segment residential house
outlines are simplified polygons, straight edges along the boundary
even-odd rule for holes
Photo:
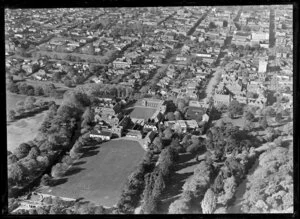
[[[148,132],[144,139],[144,148],[147,149],[148,149],[148,147],[152,142],[154,139],[156,135],[156,132],[155,131],[152,131]]]
[[[99,138],[104,141],[106,141],[110,140],[112,136],[112,132],[108,131],[93,130],[92,132],[91,130],[90,137],[93,138]]]
[[[213,98],[214,100],[214,105],[221,104],[229,105],[231,101],[231,97],[230,95],[216,94],[215,94]]]
[[[137,130],[128,130],[128,134],[127,132],[126,137],[133,138],[142,139],[142,135],[141,131]]]

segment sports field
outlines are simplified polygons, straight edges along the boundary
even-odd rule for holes
[[[156,109],[155,108],[143,107],[135,107],[133,111],[130,113],[130,117],[132,118],[141,119],[146,119],[146,120],[152,117],[152,116],[156,111]]]
[[[80,159],[73,165],[73,169],[63,181],[67,181],[62,184],[56,186],[49,189],[39,190],[40,191],[54,195],[73,198],[82,198],[89,201],[109,207],[113,206],[118,200],[124,185],[127,180],[127,178],[135,169],[143,157],[144,151],[138,142],[127,140],[119,140],[117,141],[111,141],[97,146],[86,152],[84,157]]]

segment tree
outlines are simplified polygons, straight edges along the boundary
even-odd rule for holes
[[[41,86],[37,86],[34,88],[34,92],[35,96],[43,96],[44,95],[44,91],[42,87]]]
[[[102,205],[100,206],[96,206],[95,209],[94,214],[104,214],[105,213],[105,209]]]
[[[183,190],[192,192],[193,197],[198,198],[204,197],[204,195],[210,184],[212,179],[212,174],[213,172],[212,165],[205,161],[202,161],[201,163],[196,166],[193,176],[188,180],[187,180],[183,186]]]
[[[10,92],[15,93],[19,93],[19,86],[15,83],[9,83],[7,86],[7,88]]]
[[[253,122],[255,118],[254,114],[252,112],[248,111],[245,113],[245,117],[247,121],[248,119],[248,121]]]
[[[153,140],[152,144],[157,148],[160,150],[164,149],[163,148],[163,146],[161,138],[158,136]]]
[[[21,159],[27,156],[30,150],[31,149],[29,145],[25,143],[21,143],[23,144],[20,144],[17,148],[15,152],[15,156],[16,155],[18,159]]]
[[[29,214],[32,215],[36,215],[37,213],[36,209],[29,209]]]
[[[85,111],[83,115],[82,116],[83,120],[82,124],[85,124],[81,126],[85,127],[87,125],[92,125],[92,124],[94,120],[94,114],[92,110],[88,107]]]
[[[36,211],[38,215],[43,215],[47,214],[47,212],[44,207],[40,207],[36,208]]]
[[[52,180],[50,176],[48,174],[44,174],[41,179],[41,184],[44,186],[51,186],[51,180]],[[48,204],[50,204],[53,202],[51,201],[52,202]]]
[[[175,120],[175,116],[173,112],[168,112],[166,116],[166,117],[168,121],[172,121]]]
[[[48,167],[50,163],[50,161],[48,157],[46,156],[39,156],[35,159],[38,161],[42,167]]]
[[[223,20],[223,27],[227,27],[228,25],[228,21],[227,20]]]
[[[182,113],[184,113],[185,108],[186,104],[184,100],[183,99],[179,99],[177,105],[178,110]]]
[[[55,214],[53,215],[57,214],[60,214],[61,212],[59,207],[57,206],[51,206],[50,209],[49,214]]]
[[[262,129],[266,129],[268,127],[268,123],[266,117],[267,116],[263,116],[260,120],[259,122],[261,126],[262,127],[264,128]]]
[[[44,203],[48,205],[51,205],[52,203],[52,197],[51,196],[47,196],[49,197],[45,197],[43,200],[43,204]],[[43,177],[46,175],[47,175],[46,173]]]
[[[20,83],[18,86],[18,87],[20,94],[24,94],[27,95],[28,87],[26,83]]]
[[[18,160],[18,159],[15,154],[10,154],[9,156],[8,154],[7,161],[8,166],[9,165],[17,162]]]
[[[71,165],[73,163],[73,159],[68,155],[67,155],[63,157],[62,162],[68,165]]]
[[[236,181],[234,176],[231,176],[231,177],[224,179],[223,183],[224,187],[223,188],[224,192],[220,195],[219,195],[218,199],[218,203],[219,203],[226,206],[233,198],[235,193],[236,189],[237,186]]]
[[[8,166],[8,181],[13,185],[20,184],[24,179],[26,175],[26,168],[21,164],[17,162],[18,163],[14,163]]]
[[[27,156],[28,157],[31,159],[36,159],[36,157],[40,155],[40,151],[38,147],[35,146],[31,148]]]
[[[36,159],[26,159],[26,160],[22,162],[23,166],[27,169],[28,173],[31,173],[31,175],[33,171],[38,170],[36,169],[40,166],[39,165]]]
[[[51,174],[54,177],[62,177],[65,173],[67,169],[67,166],[61,163],[57,163],[56,165],[52,167]]]
[[[282,113],[277,113],[275,117],[275,121],[279,123],[281,122],[282,118]]]
[[[173,133],[171,129],[171,127],[170,129],[169,127],[165,129],[163,133],[165,138],[167,139],[171,139],[171,138],[173,134]]]
[[[160,171],[158,171],[158,173],[155,178],[155,181],[154,186],[152,192],[152,196],[157,197],[157,198],[161,196],[162,193],[166,186],[166,183],[165,182],[163,173]]]
[[[168,213],[171,214],[187,214],[191,212],[189,212],[190,208],[190,203],[185,199],[181,198],[177,200],[172,203],[171,204],[169,207]]]
[[[200,149],[201,151],[202,147],[202,146],[199,139],[197,138],[194,140],[193,141],[191,145],[187,147],[186,151],[192,154],[195,154],[199,152]]]
[[[208,27],[209,29],[213,29],[217,27],[214,22],[210,22]]]
[[[202,213],[207,214],[212,214],[216,207],[216,197],[212,189],[208,189],[205,194],[203,199],[201,203],[202,211]]]
[[[231,118],[233,118],[237,115],[241,115],[243,112],[243,107],[238,101],[234,100],[230,102],[228,110],[229,110],[229,114]]]
[[[25,108],[28,110],[32,109],[35,105],[34,105],[36,101],[36,98],[32,97],[27,97],[24,104]]]
[[[10,120],[14,120],[16,115],[16,112],[14,110],[10,110],[8,114],[8,116]]]
[[[56,87],[55,87],[53,83],[49,83],[48,85],[48,83],[44,85],[43,88],[44,94],[47,96],[49,96],[53,90],[55,90]]]

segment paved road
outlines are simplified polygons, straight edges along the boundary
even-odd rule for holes
[[[206,13],[202,15],[192,28],[187,32],[187,36],[191,36],[195,31],[196,29],[200,24],[207,16],[211,11],[212,9],[211,7]]]
[[[241,28],[241,27],[238,22],[242,12],[242,7],[241,7],[238,12],[237,15],[233,20],[235,25],[238,30],[242,29]]]
[[[270,48],[273,48],[274,47],[276,43],[275,32],[275,13],[273,8],[272,7],[271,5],[270,12],[270,19],[269,34],[269,44]]]

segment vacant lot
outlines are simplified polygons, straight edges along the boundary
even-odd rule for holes
[[[47,112],[48,111],[43,112],[35,115],[35,116],[28,118],[21,119],[8,125],[7,126],[7,150],[13,151],[18,145],[24,142],[26,142],[34,139],[38,132],[38,130],[40,126],[43,121],[44,117]]]
[[[133,111],[130,113],[130,117],[132,118],[141,119],[146,119],[146,120],[152,117],[152,116],[155,112],[157,110],[153,108],[143,107],[135,107]]]
[[[122,140],[112,141],[93,147],[86,148],[87,150],[82,158],[77,161],[73,166],[73,170],[71,170],[66,174],[66,178],[62,179],[63,184],[58,185],[49,189],[45,189],[43,192],[59,196],[75,198],[83,198],[86,200],[109,207],[113,206],[118,200],[125,182],[127,181],[127,177],[134,171],[138,164],[142,159],[144,151],[140,145],[136,141]]]

